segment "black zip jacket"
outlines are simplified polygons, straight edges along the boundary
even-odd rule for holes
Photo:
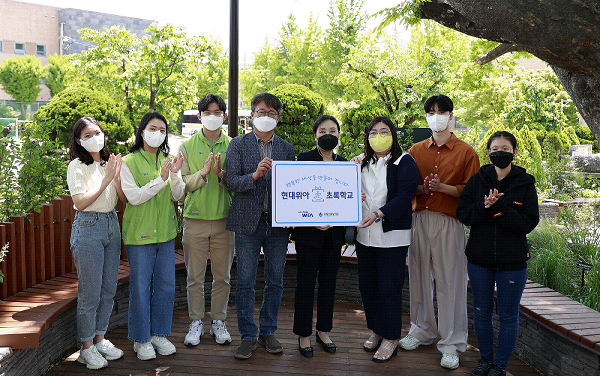
[[[513,165],[509,174],[502,180],[497,180],[495,169],[492,163],[481,167],[479,172],[471,177],[459,198],[456,215],[461,222],[470,227],[470,234],[465,251],[468,261],[478,266],[497,271],[521,270],[525,268],[530,255],[526,239],[526,235],[536,227],[539,221],[538,199],[535,187],[535,179],[524,168]],[[486,209],[484,203],[484,196],[489,194],[490,189],[495,188],[504,195],[490,207]]]

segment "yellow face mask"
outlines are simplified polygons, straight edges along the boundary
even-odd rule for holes
[[[381,152],[385,151],[391,147],[393,141],[393,137],[391,135],[387,135],[377,134],[377,135],[371,138],[369,138],[369,143],[372,149],[376,152]]]

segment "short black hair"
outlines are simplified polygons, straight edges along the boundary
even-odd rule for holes
[[[197,107],[199,112],[206,111],[211,103],[217,103],[218,106],[221,111],[226,112],[226,104],[224,100],[219,96],[214,94],[207,94],[198,102],[198,106]]]
[[[170,150],[168,142],[168,123],[166,119],[163,115],[158,112],[148,112],[143,116],[137,129],[135,133],[135,138],[134,142],[129,148],[130,154],[140,149],[143,149],[144,144],[143,141],[142,132],[145,128],[149,122],[151,120],[156,118],[164,122],[167,128],[165,134],[165,139],[161,145],[159,146],[159,150],[163,152],[164,156],[168,156]],[[158,152],[157,154],[157,161],[158,159]]]
[[[439,110],[444,112],[446,111],[453,112],[453,101],[449,97],[445,95],[439,94],[440,95],[435,95],[431,97],[426,101],[424,105],[424,109],[426,113],[433,109],[434,105],[437,104]]]
[[[93,118],[88,116],[84,116],[76,121],[73,128],[72,138],[68,146],[69,154],[72,159],[79,158],[84,164],[89,165],[94,162],[93,158],[87,150],[76,141],[81,138],[81,133],[87,126],[92,124],[98,126],[102,132],[104,132],[99,122]],[[100,151],[100,158],[107,162],[111,153],[106,144],[106,138],[105,141],[105,145]]]
[[[334,122],[337,126],[338,132],[340,131],[340,127],[339,123],[335,117],[331,115],[324,114],[319,117],[314,123],[312,127],[313,131],[313,134],[316,134],[317,130],[321,124],[322,123],[327,120],[330,120]]]
[[[509,141],[514,149],[517,149],[517,141],[514,135],[511,133],[507,131],[498,131],[494,133],[493,133],[488,140],[487,145],[487,150],[490,150],[491,144],[495,138],[503,138]]]
[[[255,113],[255,108],[257,104],[263,101],[270,107],[276,110],[280,115],[282,110],[282,104],[279,98],[271,93],[266,92],[262,92],[257,94],[252,98],[251,103],[251,111]]]

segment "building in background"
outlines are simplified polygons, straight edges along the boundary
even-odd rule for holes
[[[116,25],[122,26],[140,37],[145,34],[144,30],[155,21],[70,8],[61,8],[10,0],[0,0],[0,64],[6,59],[24,55],[31,55],[39,57],[43,66],[48,64],[48,56],[55,53],[62,54],[78,53],[95,45],[82,40],[77,30],[85,27],[100,30]],[[43,84],[42,89],[35,103],[29,106],[28,112],[34,113],[42,105],[46,103],[51,99],[49,89]],[[0,103],[8,104],[20,114],[20,105],[0,88]]]

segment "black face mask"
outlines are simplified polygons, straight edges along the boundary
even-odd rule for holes
[[[331,134],[325,134],[317,139],[317,143],[320,148],[327,151],[332,150],[338,145],[338,137],[335,136]]]
[[[501,169],[503,169],[509,166],[513,160],[514,156],[513,153],[504,151],[497,151],[489,154],[489,157],[492,163],[497,167]]]

